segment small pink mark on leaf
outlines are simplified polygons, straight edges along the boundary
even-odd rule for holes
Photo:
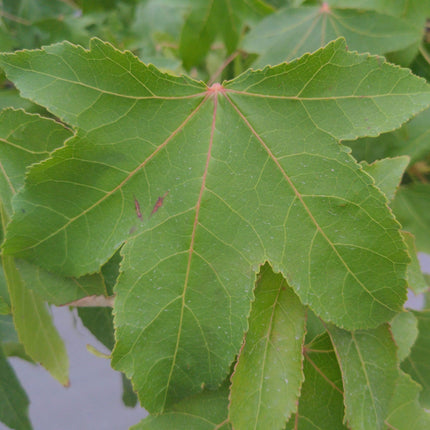
[[[158,211],[160,207],[161,207],[166,196],[168,195],[169,191],[166,191],[164,195],[160,197],[158,197],[157,201],[154,206],[151,212],[150,216],[151,216]]]
[[[320,11],[322,13],[330,13],[330,7],[328,3],[327,2],[323,2],[321,6]]]
[[[142,220],[142,215],[139,202],[138,201],[136,198],[137,197],[134,197],[134,201],[136,213],[138,218],[141,220]]]

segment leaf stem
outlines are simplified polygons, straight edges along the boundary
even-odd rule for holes
[[[428,64],[430,65],[430,56],[428,52],[426,50],[423,44],[421,44],[419,48],[419,50],[421,54]]]
[[[3,10],[0,10],[0,16],[6,17],[5,18],[18,23],[29,26],[33,24],[29,21],[20,17],[15,16]]]
[[[240,53],[239,51],[236,51],[233,53],[228,57],[226,59],[216,71],[212,76],[208,82],[208,86],[212,85],[217,78],[221,75],[224,70]]]

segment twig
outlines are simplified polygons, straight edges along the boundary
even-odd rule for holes
[[[428,64],[430,64],[430,57],[429,53],[428,53],[422,43],[419,48],[419,50],[421,54]]]
[[[208,86],[212,85],[214,82],[227,66],[241,53],[238,51],[236,51],[230,55],[221,65],[213,75],[210,79],[208,83]]]
[[[31,22],[27,20],[13,15],[3,10],[0,10],[0,16],[6,17],[5,18],[18,23],[29,26],[33,24]]]

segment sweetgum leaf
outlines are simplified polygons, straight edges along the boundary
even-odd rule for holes
[[[249,326],[244,345],[240,351],[232,378],[229,411],[230,422],[235,429],[282,429],[287,420],[296,407],[296,402],[303,379],[302,366],[302,351],[305,332],[305,308],[280,274],[275,274],[267,263],[261,270],[255,293],[255,299],[249,319]]]
[[[412,233],[415,237],[416,243],[416,247],[418,251],[430,253],[430,184],[423,184],[418,183],[414,184],[410,184],[400,187],[392,204],[393,210],[397,218],[402,225],[404,229]]]
[[[31,430],[32,427],[28,417],[28,409],[29,401],[26,394],[18,380],[12,368],[4,355],[2,348],[0,347],[0,422],[2,422],[12,429],[21,430]]]
[[[413,43],[417,44],[421,37],[421,29],[417,30],[414,26],[398,18],[371,11],[364,12],[360,10],[327,8],[323,6],[305,6],[298,8],[287,8],[260,21],[245,37],[241,47],[246,51],[260,55],[254,66],[260,67],[269,64],[273,65],[299,57],[307,52],[311,52],[324,45],[329,41],[341,36],[345,37],[349,49],[361,52],[369,52],[373,54],[383,54],[407,47]]]
[[[288,422],[285,430],[316,430],[314,429],[346,430],[347,428],[343,423],[344,415],[343,392],[342,378],[335,352],[328,334],[325,332],[313,340],[310,344],[306,345],[305,350],[304,370],[305,380],[303,384],[298,402],[298,411]]]
[[[425,81],[375,58],[347,52],[343,39],[292,63],[245,73],[233,81],[208,87],[189,78],[169,76],[139,62],[131,53],[122,53],[95,38],[89,51],[65,42],[39,50],[0,55],[0,64],[25,97],[33,99],[76,128],[76,136],[47,160],[31,168],[24,190],[15,199],[15,218],[9,226],[4,251],[27,258],[50,270],[76,276],[95,271],[124,243],[122,269],[116,288],[115,320],[117,341],[112,365],[130,376],[144,406],[152,412],[161,412],[182,397],[201,390],[202,384],[214,389],[223,380],[246,331],[255,272],[266,259],[284,275],[302,301],[323,318],[349,329],[375,326],[392,318],[406,300],[405,277],[408,258],[398,225],[386,205],[386,199],[338,140],[376,134],[396,127],[430,103],[430,91]]]
[[[332,340],[341,369],[344,389],[345,417],[350,427],[355,430],[374,430],[385,429],[384,421],[388,414],[390,402],[395,390],[395,384],[398,373],[396,349],[388,324],[384,324],[375,329],[350,332],[332,326],[327,327]]]

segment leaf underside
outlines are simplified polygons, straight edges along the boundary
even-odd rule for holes
[[[5,251],[30,260],[48,269],[76,277],[95,271],[125,242],[120,276],[116,288],[115,319],[117,342],[113,355],[113,366],[130,376],[144,406],[152,412],[161,412],[183,396],[220,385],[240,345],[247,323],[256,271],[265,260],[281,271],[304,304],[308,304],[323,319],[349,329],[372,327],[388,320],[401,308],[406,298],[405,275],[408,258],[398,226],[386,204],[386,199],[339,141],[391,130],[430,104],[430,92],[425,82],[404,70],[381,62],[378,58],[346,52],[344,40],[335,41],[323,49],[292,63],[245,73],[232,81],[209,88],[188,78],[169,76],[139,62],[131,53],[122,53],[94,38],[89,51],[65,42],[39,50],[0,56],[0,64],[25,97],[34,100],[76,128],[75,136],[48,160],[31,168],[23,191],[14,200],[16,214],[8,229]]]

